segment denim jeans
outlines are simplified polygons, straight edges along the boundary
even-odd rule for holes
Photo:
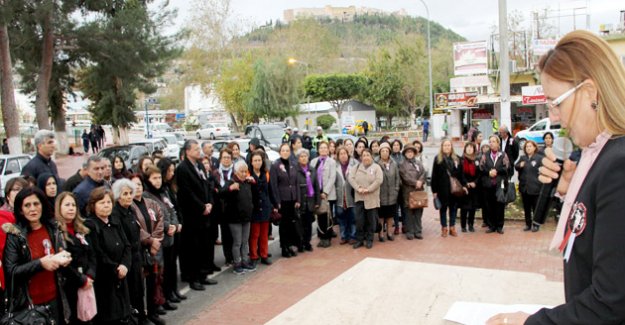
[[[341,239],[345,240],[356,239],[356,232],[354,216],[353,212],[353,208],[348,208],[344,209],[342,206],[338,205],[336,207],[338,221],[339,223]]]
[[[454,228],[457,214],[457,207],[456,203],[450,203],[448,204],[443,204],[439,210],[440,214],[440,222],[442,227],[446,227],[448,226],[447,219],[447,211],[449,208],[449,226]]]

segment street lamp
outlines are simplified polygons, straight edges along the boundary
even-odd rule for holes
[[[424,6],[426,10],[427,20],[427,40],[428,56],[428,60],[429,94],[429,112],[430,118],[433,114],[433,110],[432,77],[432,68],[431,47],[430,24],[430,19],[429,10],[424,0],[419,0]]]
[[[309,64],[291,57],[292,58],[288,58],[288,64],[292,66],[293,65],[297,64],[302,65],[305,67],[305,73],[307,77],[309,73]],[[310,108],[310,99],[308,95],[307,98],[307,105],[308,115],[307,120],[311,122],[312,122],[310,118],[311,117]],[[306,129],[308,129],[309,123],[306,123]]]

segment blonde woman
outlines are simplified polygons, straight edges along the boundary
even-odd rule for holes
[[[431,189],[435,200],[439,200],[441,204],[439,211],[441,227],[441,236],[446,238],[448,234],[455,237],[457,234],[455,227],[458,207],[458,200],[451,192],[450,176],[454,177],[461,182],[466,192],[466,184],[463,183],[462,170],[460,158],[454,152],[451,140],[445,139],[441,144],[438,155],[436,157],[433,164]],[[449,224],[447,220],[447,211],[449,211]]]
[[[55,218],[59,229],[64,240],[65,250],[71,253],[72,260],[65,274],[66,280],[63,284],[63,288],[71,311],[70,322],[72,324],[78,323],[77,314],[77,294],[79,288],[87,289],[92,287],[96,276],[96,256],[87,237],[90,231],[84,224],[84,220],[80,214],[75,196],[70,192],[62,192],[57,198],[55,204]]]
[[[625,272],[625,235],[625,219],[622,214],[625,209],[625,169],[623,165],[625,157],[625,70],[621,61],[605,41],[592,33],[580,30],[572,32],[561,38],[557,45],[542,58],[538,65],[551,121],[567,129],[571,140],[583,150],[578,165],[567,159],[562,167],[555,163],[556,158],[550,149],[546,149],[546,156],[540,169],[540,181],[549,182],[557,178],[558,171],[563,171],[557,189],[560,195],[564,195],[564,203],[551,248],[560,248],[564,256],[564,271],[565,303],[551,309],[543,308],[533,315],[519,313],[498,315],[489,320],[488,324],[620,324],[625,323],[625,284],[622,280]]]

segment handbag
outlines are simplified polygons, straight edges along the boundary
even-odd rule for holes
[[[93,286],[87,288],[79,288],[77,296],[77,318],[82,321],[85,322],[92,320],[97,313],[97,308],[95,294]]]
[[[501,203],[507,204],[515,201],[516,199],[516,188],[514,182],[510,182],[506,181],[505,182],[501,182],[501,186],[497,189],[496,193],[497,201]]]
[[[408,208],[411,209],[418,209],[428,207],[428,195],[426,191],[411,191],[410,193],[409,191],[408,204]]]
[[[322,199],[318,208],[314,212],[316,215],[325,214],[329,212],[329,203],[327,199]]]
[[[26,292],[26,297],[28,301],[28,306],[24,309],[17,312],[14,311],[14,283],[14,272],[11,276],[10,302],[6,314],[4,314],[0,320],[0,325],[28,325],[32,324],[41,325],[48,325],[54,324],[49,308],[45,305],[34,305],[27,289]]]
[[[450,182],[450,191],[453,196],[460,197],[464,196],[466,194],[462,185],[459,180],[455,177],[451,175],[451,174],[448,169],[447,172]]]
[[[434,206],[436,210],[440,210],[440,209],[442,206],[442,204],[439,198],[437,197],[435,197],[434,200]]]
[[[270,214],[270,220],[273,225],[279,225],[280,221],[282,218],[281,214],[277,211],[272,210],[272,211]]]
[[[154,258],[151,254],[149,249],[143,249],[143,267],[147,270],[151,269],[153,267],[154,263]]]

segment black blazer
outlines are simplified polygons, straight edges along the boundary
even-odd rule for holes
[[[177,201],[178,205],[178,209],[187,224],[191,226],[197,221],[206,219],[203,215],[205,208],[205,204],[213,203],[213,198],[207,181],[208,179],[203,164],[196,164],[203,175],[203,179],[198,173],[192,163],[186,158],[177,166],[175,175],[178,186]]]
[[[508,181],[508,173],[510,169],[511,164],[506,154],[500,151],[497,153],[497,157],[494,162],[491,156],[491,152],[490,150],[485,154],[483,154],[480,160],[481,180],[481,184],[483,188],[492,188],[500,185],[504,181]],[[491,169],[496,169],[497,175],[494,179],[490,177],[489,173]]]
[[[316,170],[311,166],[309,166],[309,171],[311,180],[313,187],[313,197],[308,198],[307,193],[306,174],[302,168],[298,163],[297,170],[297,179],[299,191],[299,197],[298,201],[302,204],[300,208],[301,212],[314,212],[314,207],[320,205],[320,193]]]
[[[516,162],[515,168],[519,173],[519,191],[522,193],[532,195],[539,195],[542,184],[538,179],[539,173],[539,168],[541,167],[542,163],[543,156],[540,154],[535,154],[530,158],[525,155],[521,157],[517,163]],[[521,167],[521,163],[525,163],[523,167]]]
[[[582,225],[577,232],[569,259],[564,262],[564,273],[565,303],[552,309],[542,309],[527,319],[526,324],[625,324],[625,282],[622,277],[625,272],[625,222],[623,214],[625,210],[625,169],[623,165],[625,158],[625,137],[610,139],[596,159],[585,179],[581,188],[574,201],[570,216],[581,222],[574,222],[569,218],[567,226]]]
[[[276,209],[281,202],[294,201],[298,201],[299,197],[299,189],[297,179],[297,167],[296,162],[292,160],[290,161],[288,171],[286,167],[279,158],[271,165],[270,172],[271,201]]]
[[[446,158],[441,162],[439,163],[435,155],[434,159],[432,172],[431,185],[432,192],[437,194],[438,198],[443,205],[447,205],[458,200],[451,194],[451,185],[448,172],[454,177],[457,178],[465,187],[464,179],[462,176],[462,160],[454,161],[450,158]]]

